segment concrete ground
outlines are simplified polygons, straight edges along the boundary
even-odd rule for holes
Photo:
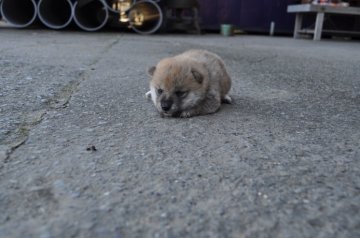
[[[14,30],[2,28],[0,35],[0,237],[226,237],[360,237],[360,43],[355,41],[328,41],[294,40],[289,38],[254,36],[241,36],[226,38],[216,35],[172,35],[142,36],[133,34],[105,33],[62,32],[39,30]],[[224,58],[233,81],[232,96],[235,102],[231,105],[224,105],[217,114],[186,119],[160,118],[152,104],[143,97],[148,88],[148,77],[144,71],[160,59],[192,48],[209,49]]]

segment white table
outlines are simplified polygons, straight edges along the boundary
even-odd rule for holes
[[[325,14],[329,14],[352,15],[360,15],[360,7],[349,7],[333,6],[325,5],[303,4],[296,5],[289,5],[286,12],[292,13],[296,13],[295,25],[294,30],[294,38],[298,38],[301,33],[306,34],[314,34],[313,40],[320,40],[323,29],[323,25],[324,19]],[[316,15],[315,30],[302,30],[302,23],[303,15],[309,13],[315,13]],[[352,33],[354,32],[338,31],[330,31],[336,33]]]

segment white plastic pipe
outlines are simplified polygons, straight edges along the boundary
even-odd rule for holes
[[[15,27],[20,28],[24,28],[30,25],[36,20],[37,14],[37,9],[36,2],[33,0],[2,0],[0,9],[2,17],[10,24]]]
[[[73,6],[73,17],[74,21],[78,27],[86,31],[95,31],[99,30],[105,26],[107,22],[109,17],[108,8],[106,4],[103,0],[78,0]]]
[[[136,32],[142,34],[150,34],[154,33],[159,30],[163,23],[163,13],[159,5],[155,1],[149,0],[139,0],[130,8],[129,13],[130,27]]]
[[[52,29],[62,29],[68,26],[71,22],[73,17],[72,10],[72,4],[70,0],[40,0],[37,9],[39,18],[42,23],[46,26]]]

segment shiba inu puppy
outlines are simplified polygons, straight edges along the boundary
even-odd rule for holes
[[[157,109],[162,116],[185,117],[208,114],[218,111],[222,102],[227,103],[231,103],[231,99],[228,93],[231,86],[231,80],[227,72],[223,61],[218,55],[204,50],[189,50],[179,55],[161,60],[157,65],[150,68],[148,72],[151,77],[150,84],[150,91],[146,93],[147,98],[151,98]]]

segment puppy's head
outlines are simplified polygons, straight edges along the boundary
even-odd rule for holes
[[[161,61],[156,66],[149,68],[148,73],[152,78],[150,82],[151,98],[160,114],[164,116],[178,116],[183,111],[188,110],[196,106],[205,98],[209,83],[208,74],[205,68],[199,63],[190,61],[186,62],[177,60],[173,58],[169,58]]]

